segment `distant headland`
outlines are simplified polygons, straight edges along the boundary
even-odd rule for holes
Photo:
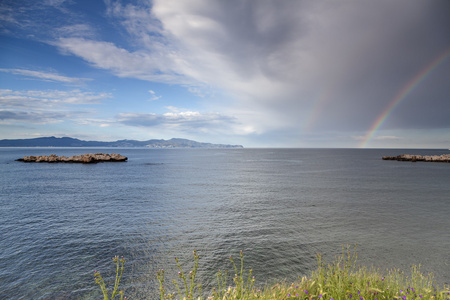
[[[118,140],[113,142],[91,141],[86,141],[68,137],[64,137],[58,138],[53,136],[51,137],[45,137],[29,139],[6,139],[0,140],[0,147],[101,147],[136,147],[159,148],[211,148],[215,149],[222,148],[243,148],[243,145],[231,145],[206,143],[198,142],[186,139],[174,138],[169,140],[159,139],[154,139],[145,141],[129,140]]]

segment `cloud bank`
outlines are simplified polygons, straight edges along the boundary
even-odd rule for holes
[[[36,79],[44,81],[57,82],[76,85],[81,85],[90,80],[86,78],[78,78],[63,76],[56,73],[53,73],[38,71],[22,69],[4,69],[0,68],[0,72],[4,72],[23,76],[27,78]]]
[[[55,90],[42,91],[38,90],[27,90],[17,91],[6,89],[0,89],[0,119],[4,125],[13,122],[25,122],[39,124],[57,123],[77,118],[83,118],[94,113],[90,110],[85,108],[84,105],[88,105],[101,104],[103,100],[112,96],[107,93],[101,93],[85,92],[78,90],[65,91]]]

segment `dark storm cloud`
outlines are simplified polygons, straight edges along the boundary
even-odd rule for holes
[[[166,30],[172,34],[192,52],[205,53],[202,57],[204,65],[220,66],[215,73],[205,68],[204,74],[197,75],[199,79],[244,96],[254,109],[282,116],[295,127],[311,114],[319,114],[316,129],[366,131],[395,97],[413,78],[450,47],[450,1],[408,1],[209,1],[175,7],[172,1],[156,1],[154,11]],[[416,123],[417,115],[429,102],[450,112],[450,101],[444,96],[450,94],[449,84],[432,84],[433,81],[446,81],[449,75],[449,69],[439,65],[430,75],[428,81],[422,81],[401,104],[417,103],[415,112],[399,107],[392,116],[404,119],[400,126],[407,128],[414,123],[426,127],[444,123],[450,128],[450,118],[445,121],[442,116],[431,113],[423,117],[420,123]],[[416,90],[430,88],[434,89],[427,99],[417,96]],[[315,107],[320,107],[320,111],[311,111]],[[436,117],[442,121],[435,122]],[[202,73],[202,63],[199,68]]]
[[[266,76],[276,78],[286,72],[279,72],[275,66],[271,66],[272,60],[271,55],[276,54],[278,49],[287,48],[294,45],[295,41],[307,32],[307,22],[303,16],[303,11],[307,11],[307,2],[279,1],[214,1],[209,5],[195,6],[193,13],[200,17],[212,20],[220,25],[220,30],[216,31],[205,27],[192,34],[201,35],[192,39],[197,39],[211,50],[222,54],[241,76],[253,76],[253,72],[263,72]]]

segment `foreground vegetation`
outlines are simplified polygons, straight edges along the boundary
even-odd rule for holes
[[[285,282],[267,286],[259,289],[255,287],[255,279],[252,275],[252,270],[244,271],[243,262],[244,254],[240,252],[240,266],[238,267],[230,255],[230,259],[235,274],[217,273],[217,286],[206,293],[202,290],[202,286],[195,281],[198,268],[199,256],[195,249],[193,253],[194,257],[193,269],[188,273],[184,272],[177,258],[174,258],[179,269],[178,280],[173,280],[174,292],[167,292],[166,287],[163,268],[157,272],[161,300],[168,299],[265,299],[340,300],[344,299],[359,300],[381,300],[385,299],[398,300],[427,299],[450,300],[450,289],[447,285],[441,287],[436,283],[432,274],[423,275],[418,266],[413,266],[408,274],[396,269],[389,270],[383,275],[379,270],[356,265],[357,256],[356,249],[352,251],[348,247],[343,249],[342,255],[337,257],[332,264],[324,265],[321,255],[317,254],[318,268],[308,277],[299,277],[297,281],[292,283]],[[117,266],[116,279],[112,296],[108,299],[108,292],[99,272],[95,273],[96,282],[100,285],[105,300],[113,299],[116,295],[120,295],[120,299],[125,299],[122,292],[117,292],[123,270],[124,259],[119,260],[116,256],[114,260]],[[122,265],[119,269],[119,261]]]

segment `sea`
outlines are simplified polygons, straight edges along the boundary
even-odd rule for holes
[[[328,263],[348,248],[358,253],[357,265],[378,268],[382,274],[396,267],[408,274],[412,265],[421,265],[422,273],[432,272],[438,284],[450,284],[450,163],[383,161],[381,157],[405,154],[437,155],[449,153],[448,149],[165,149],[130,148],[0,148],[0,299],[102,299],[100,288],[94,281],[94,271],[100,272],[109,288],[113,285],[116,267],[112,260],[115,255],[124,256],[126,261],[120,287],[129,299],[160,299],[156,271],[165,269],[165,289],[175,292],[171,281],[178,278],[175,256],[186,273],[193,267],[193,252],[195,248],[200,257],[197,279],[202,283],[204,296],[215,284],[218,270],[234,275],[234,269],[230,262],[231,255],[240,269],[240,251],[243,252],[245,277],[251,268],[256,287],[281,281],[293,282],[300,276],[308,276],[317,266],[316,256],[319,252]],[[85,153],[118,153],[128,157],[128,162],[82,164],[23,163],[14,160],[29,155],[75,155]]]

